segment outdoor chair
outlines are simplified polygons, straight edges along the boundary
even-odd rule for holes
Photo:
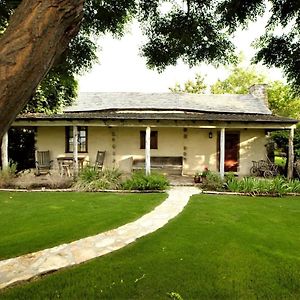
[[[52,166],[52,160],[50,160],[50,151],[37,151],[36,154],[36,175],[47,174],[49,173],[50,175],[50,170]]]
[[[101,171],[103,167],[105,155],[105,151],[98,151],[97,154],[95,162],[95,167],[94,165],[95,170],[97,169]]]

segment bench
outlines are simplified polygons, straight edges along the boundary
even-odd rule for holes
[[[182,175],[183,163],[183,157],[179,156],[173,156],[175,157],[167,156],[158,156],[156,157],[154,156],[150,158],[151,170],[170,175]],[[134,170],[132,171],[145,169],[145,159],[135,159],[133,160],[133,164],[132,168]]]

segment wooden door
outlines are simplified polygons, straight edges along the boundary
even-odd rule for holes
[[[236,172],[238,171],[239,161],[239,149],[240,137],[238,133],[226,133],[225,136],[225,164],[224,169],[225,167],[225,172]]]

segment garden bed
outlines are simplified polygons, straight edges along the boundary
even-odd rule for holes
[[[70,177],[62,176],[56,171],[52,171],[48,174],[39,176],[36,176],[33,170],[28,170],[15,174],[15,169],[10,167],[4,171],[0,171],[0,187],[2,190],[31,191],[77,191],[96,192],[100,191],[107,192],[142,192],[140,191],[151,193],[151,192],[164,191],[168,188],[170,184],[167,178],[162,174],[154,173],[154,172],[149,175],[145,175],[145,172],[135,172],[131,175],[127,174],[123,174],[117,169],[106,169],[102,171],[96,170],[92,167],[86,167],[81,171],[76,179]]]
[[[210,191],[202,190],[203,195],[204,194],[219,195],[228,195],[245,196],[249,196],[254,197],[252,196],[272,197],[278,197],[278,195],[276,194],[272,195],[274,194],[260,193],[262,194],[256,193],[242,192],[238,192],[220,191]],[[300,196],[300,193],[287,193],[283,195],[286,196]]]
[[[283,177],[279,176],[270,179],[254,177],[248,177],[238,178],[232,174],[227,174],[223,180],[219,174],[209,171],[205,179],[201,185],[199,185],[205,193],[205,191],[210,192],[210,191],[220,193],[233,193],[237,195],[265,196],[275,196],[292,195],[296,195],[300,194],[300,181],[296,179],[294,180],[288,180]]]

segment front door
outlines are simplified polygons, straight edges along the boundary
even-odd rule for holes
[[[226,133],[225,136],[225,164],[224,169],[225,167],[225,172],[236,172],[238,171],[239,161],[239,149],[240,137],[238,133]]]

